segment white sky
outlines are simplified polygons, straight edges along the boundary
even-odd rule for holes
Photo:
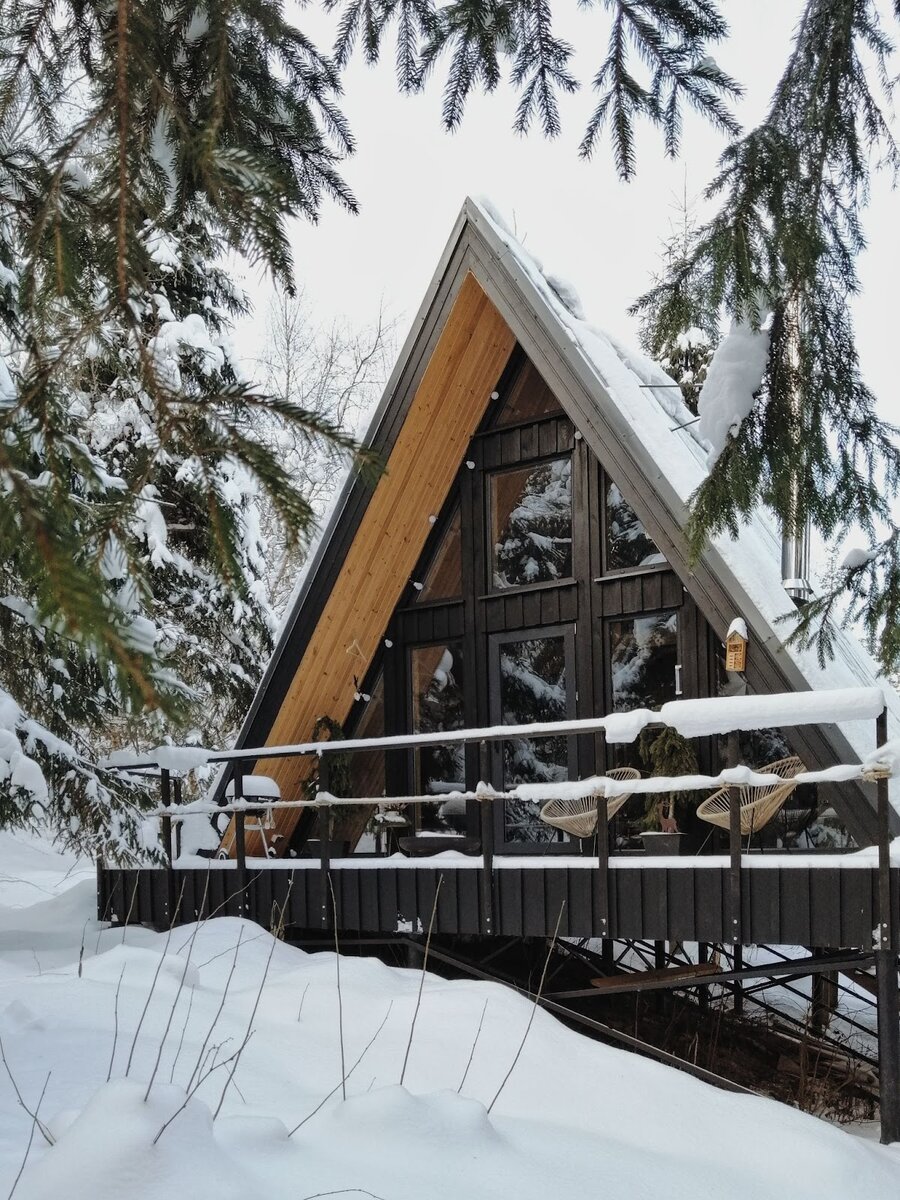
[[[356,218],[327,203],[318,226],[296,223],[293,238],[297,278],[316,316],[326,322],[343,314],[359,327],[372,321],[381,303],[396,319],[399,346],[418,307],[466,193],[490,198],[545,266],[575,283],[590,320],[636,344],[636,323],[626,314],[629,303],[646,288],[659,264],[659,245],[669,231],[676,196],[700,196],[726,140],[693,115],[686,118],[681,159],[666,161],[659,133],[642,127],[638,136],[638,177],[630,185],[618,182],[608,139],[603,138],[590,162],[579,161],[577,147],[595,99],[588,85],[562,102],[564,134],[550,143],[536,130],[524,139],[511,133],[516,97],[505,87],[489,97],[474,96],[458,133],[447,135],[440,127],[441,69],[422,96],[403,97],[396,88],[390,51],[379,66],[367,69],[358,55],[346,75],[344,109],[358,143],[358,152],[346,163],[344,173],[362,208]],[[884,417],[900,422],[895,346],[895,282],[900,274],[900,240],[896,237],[897,200],[886,177],[876,180],[865,224],[870,247],[860,263],[863,293],[854,306],[864,376],[878,396]],[[802,0],[724,0],[723,10],[732,27],[732,38],[713,52],[721,65],[745,85],[746,95],[736,111],[746,127],[759,119],[785,61]],[[571,0],[556,3],[558,31],[578,47],[573,72],[588,81],[603,57],[609,22],[600,4],[583,11]],[[239,350],[250,359],[257,351],[270,284],[248,271],[243,281],[256,306],[256,316],[236,331]],[[301,26],[324,46],[331,44],[331,21],[312,7],[301,14]],[[900,29],[888,14],[885,28],[900,41]]]

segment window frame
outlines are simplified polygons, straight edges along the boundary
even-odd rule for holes
[[[563,587],[578,583],[578,565],[576,561],[577,543],[576,530],[578,473],[575,448],[570,450],[532,457],[489,468],[481,467],[483,500],[484,557],[485,587],[483,598],[514,595],[540,588]],[[493,479],[499,475],[522,471],[567,458],[570,464],[569,486],[570,500],[570,574],[554,579],[541,580],[504,587],[496,586],[494,579],[493,507]]]
[[[489,707],[488,719],[491,726],[502,726],[502,683],[500,669],[501,647],[506,643],[560,637],[563,641],[566,676],[566,720],[577,719],[578,707],[576,621],[511,630],[502,630],[488,634],[487,679]],[[513,849],[517,855],[579,854],[577,839],[556,840],[540,843],[506,840],[505,801],[493,805],[493,823],[496,852],[506,853]],[[501,739],[489,743],[491,785],[498,790],[504,789],[503,750],[505,741]],[[577,734],[566,735],[569,780],[580,777]]]
[[[671,564],[664,555],[661,562],[643,566],[613,567],[609,566],[608,523],[608,508],[607,493],[610,485],[619,487],[602,465],[597,464],[599,525],[599,557],[600,575],[593,580],[600,583],[605,579],[645,574],[673,569]],[[623,492],[624,498],[634,512],[651,541],[656,545],[659,553],[663,554],[656,541],[650,534],[643,520]]]

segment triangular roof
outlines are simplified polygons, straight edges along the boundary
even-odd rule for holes
[[[600,462],[615,480],[721,640],[735,616],[745,619],[753,648],[746,677],[759,693],[879,684],[883,689],[893,724],[900,730],[900,699],[856,641],[839,630],[833,660],[821,668],[814,651],[787,645],[794,609],[782,586],[779,535],[763,512],[748,522],[737,539],[718,537],[691,567],[683,534],[689,497],[706,474],[706,457],[676,386],[661,369],[586,322],[569,287],[542,270],[487,205],[467,198],[364,441],[386,461],[387,471],[374,489],[352,474],[341,492],[293,598],[280,637],[238,739],[238,746],[283,745],[308,739],[315,716],[323,712],[344,721],[353,697],[352,679],[363,677],[429,533],[428,515],[440,511],[501,371],[518,341]],[[854,761],[874,747],[874,729],[867,723],[795,731],[794,746],[811,767]],[[299,760],[285,761],[271,772],[285,785],[300,768]],[[849,820],[859,839],[875,835],[868,811],[861,821]]]

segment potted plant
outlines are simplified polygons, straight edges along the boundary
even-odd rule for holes
[[[683,834],[679,829],[679,821],[692,801],[693,793],[678,792],[648,793],[641,835],[645,853],[655,855],[680,855]],[[662,730],[644,730],[639,741],[639,752],[642,760],[653,776],[668,777],[697,773],[698,767],[696,756],[689,742],[674,729],[666,728]]]

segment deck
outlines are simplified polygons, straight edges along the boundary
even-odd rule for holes
[[[864,855],[776,855],[744,856],[737,881],[728,857],[650,859],[612,856],[605,872],[589,857],[494,858],[487,873],[482,858],[448,854],[426,859],[358,858],[332,859],[324,870],[318,859],[288,860],[247,859],[243,871],[235,861],[176,860],[171,868],[98,869],[98,913],[111,922],[147,923],[162,929],[216,914],[246,917],[267,926],[282,920],[287,929],[302,931],[337,928],[339,934],[383,935],[432,929],[436,935],[553,936],[578,937],[871,949],[879,915],[879,879],[877,865]],[[892,928],[900,925],[900,867],[890,868]]]

